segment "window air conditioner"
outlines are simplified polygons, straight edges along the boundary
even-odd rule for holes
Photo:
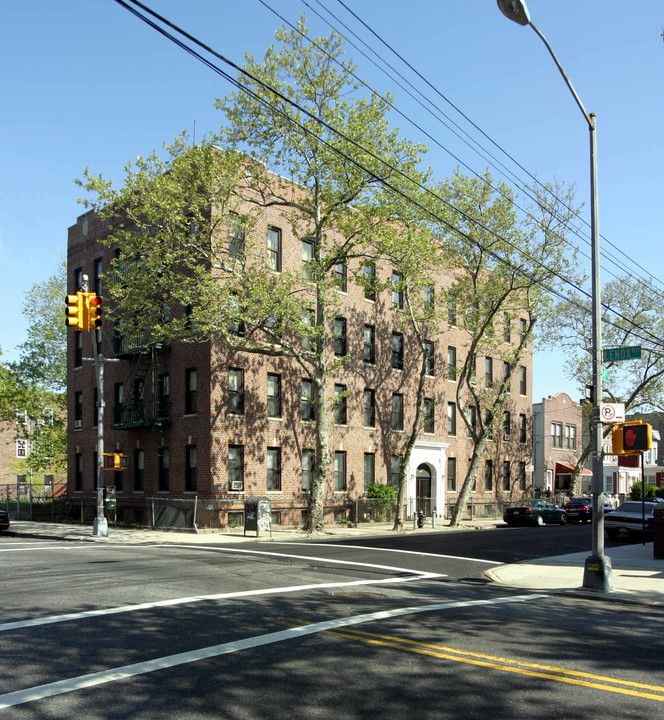
[[[81,429],[82,427],[82,420],[75,420],[74,423],[74,428],[77,429]]]
[[[230,489],[234,491],[238,491],[242,490],[242,485],[243,485],[242,481],[231,481],[230,485],[232,485]]]

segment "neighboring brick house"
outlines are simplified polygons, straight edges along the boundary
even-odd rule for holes
[[[583,449],[583,414],[581,405],[572,400],[566,393],[561,392],[548,397],[533,405],[533,448],[534,464],[533,487],[536,491],[557,497],[570,496],[572,474]],[[584,468],[582,472],[583,491],[587,490],[588,478],[592,477],[592,472]]]
[[[115,336],[108,320],[96,334],[102,354],[114,361],[105,363],[105,450],[128,455],[128,470],[109,474],[105,481],[116,485],[118,521],[147,523],[152,498],[197,498],[199,524],[225,528],[239,518],[248,496],[270,496],[274,523],[299,524],[307,510],[314,442],[308,379],[293,360],[232,351],[211,342],[150,346]],[[336,393],[345,399],[336,405],[330,438],[333,467],[325,491],[326,520],[344,517],[371,482],[393,482],[396,478],[395,449],[402,443],[412,419],[418,369],[405,331],[394,321],[394,295],[387,290],[368,298],[363,287],[352,282],[349,268],[346,292],[340,291],[339,336],[344,339],[339,354],[351,355],[330,383],[330,398]],[[429,413],[413,451],[407,473],[409,502],[416,497],[433,498],[439,517],[455,499],[467,470],[471,449],[462,419],[457,416],[454,368],[463,362],[468,336],[453,323],[434,342],[425,394]],[[494,504],[530,493],[532,357],[530,347],[513,376],[512,392],[499,436],[491,442],[473,494],[474,503]],[[95,486],[96,394],[91,334],[70,332],[68,339],[69,494],[90,498],[88,517],[94,514],[92,495]],[[79,217],[68,233],[68,293],[79,289],[84,273],[90,277],[90,289],[103,296],[102,275],[111,265],[114,250],[98,243],[103,229],[92,211]],[[306,252],[302,240],[291,235],[290,225],[273,206],[264,210],[255,225],[256,237],[279,233],[279,267],[301,270]],[[500,379],[499,359],[477,358],[478,383]],[[504,349],[515,343],[527,320],[514,318],[514,330]],[[389,281],[393,267],[377,267],[377,274]],[[440,278],[440,291],[452,283],[452,275]]]

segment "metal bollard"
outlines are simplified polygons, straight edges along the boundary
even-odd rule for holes
[[[425,518],[424,512],[420,511],[417,516],[417,527],[420,528],[424,528]]]

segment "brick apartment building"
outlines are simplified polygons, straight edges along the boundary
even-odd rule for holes
[[[105,472],[104,481],[116,487],[118,521],[147,524],[152,498],[196,499],[199,526],[224,527],[239,521],[247,496],[269,496],[275,523],[300,524],[307,510],[314,446],[310,381],[292,359],[230,351],[212,342],[145,345],[114,334],[112,323],[106,321],[96,337],[104,358],[105,451],[126,454],[129,468],[121,472]],[[333,469],[325,487],[325,522],[351,516],[354,502],[372,482],[395,482],[399,474],[396,458],[413,418],[418,366],[408,335],[395,320],[400,293],[384,290],[369,298],[363,287],[353,282],[349,266],[347,284],[339,289],[339,310],[334,320],[335,354],[348,356],[329,385],[330,396],[339,398],[330,411]],[[431,346],[429,375],[426,379],[426,418],[407,469],[409,508],[416,497],[431,498],[440,517],[454,501],[465,476],[472,450],[463,421],[457,416],[455,367],[463,363],[467,342],[466,332],[452,322]],[[473,493],[473,502],[495,507],[500,501],[517,499],[531,491],[531,415],[532,357],[530,349],[513,375],[511,396],[501,431],[490,444]],[[88,517],[94,514],[92,495],[95,486],[96,392],[91,333],[70,332],[68,339],[69,494],[90,499]],[[89,276],[91,289],[103,296],[103,274],[109,270],[114,250],[98,243],[103,230],[96,216],[91,211],[79,217],[68,233],[68,293],[79,289],[84,274]],[[276,207],[264,208],[251,233],[266,239],[266,252],[279,252],[278,268],[302,271],[307,242],[295,237]],[[477,357],[478,383],[502,380],[503,361]],[[524,327],[525,318],[516,318],[507,349]],[[389,282],[393,267],[376,267],[377,274]],[[452,282],[451,275],[440,279],[440,291]]]
[[[533,486],[535,490],[558,497],[570,496],[572,474],[583,449],[583,414],[581,405],[562,392],[548,397],[533,405],[533,443],[534,471]],[[582,475],[583,490],[587,487],[592,472],[584,468]]]

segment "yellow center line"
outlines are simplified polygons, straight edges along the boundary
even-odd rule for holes
[[[534,663],[469,651],[460,650],[447,646],[417,641],[412,639],[373,633],[354,629],[345,631],[331,630],[324,632],[353,640],[360,640],[373,645],[392,648],[461,663],[555,681],[563,683],[664,702],[664,686],[646,684],[549,665]],[[647,689],[654,692],[642,692]]]

